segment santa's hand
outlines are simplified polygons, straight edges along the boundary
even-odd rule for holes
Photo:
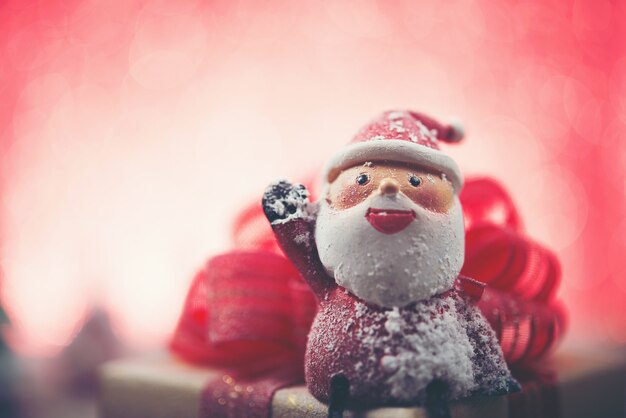
[[[276,223],[297,218],[304,218],[308,216],[307,207],[309,202],[308,200],[309,194],[306,188],[301,184],[293,185],[285,180],[280,180],[268,186],[265,191],[262,201],[262,205],[266,216],[271,223]]]
[[[269,185],[263,195],[263,210],[268,220],[272,223],[298,218],[303,218],[307,216],[307,207],[309,203],[309,191],[301,184],[292,184],[285,180],[280,180]]]

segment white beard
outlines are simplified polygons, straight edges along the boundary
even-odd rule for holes
[[[448,213],[434,213],[423,208],[404,196],[388,197],[374,193],[371,197],[351,208],[343,210],[334,210],[321,198],[315,232],[315,239],[321,262],[336,282],[364,301],[386,307],[402,307],[417,301],[427,299],[452,288],[464,262],[464,230],[462,209],[457,196]],[[415,220],[400,232],[389,235],[377,231],[366,219],[366,211],[370,208],[412,210],[416,213]]]

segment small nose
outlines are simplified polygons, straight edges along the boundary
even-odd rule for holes
[[[398,193],[400,188],[400,185],[395,179],[391,178],[385,178],[380,182],[379,186],[379,190],[381,194],[386,195],[394,195]]]

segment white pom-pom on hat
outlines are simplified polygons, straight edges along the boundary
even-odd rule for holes
[[[456,118],[451,118],[448,123],[446,127],[446,131],[445,138],[446,142],[454,143],[459,142],[465,137],[465,129],[461,121]]]

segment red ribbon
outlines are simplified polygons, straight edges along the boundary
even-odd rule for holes
[[[235,221],[234,235],[235,251],[212,258],[193,281],[171,345],[172,352],[189,361],[228,369],[221,377],[209,383],[204,392],[201,410],[203,416],[248,417],[265,417],[269,415],[273,393],[281,387],[302,381],[306,337],[317,308],[315,298],[292,264],[281,252],[259,203],[244,210]],[[565,316],[555,297],[561,273],[557,259],[552,253],[524,235],[519,215],[511,199],[499,184],[488,178],[467,180],[460,197],[466,222],[466,260],[461,274],[486,284],[486,288],[467,281],[463,290],[474,298],[497,334],[508,364],[520,363],[540,357],[555,346],[564,329]]]
[[[503,188],[493,180],[486,178],[468,180],[460,196],[466,222],[466,253],[462,274],[485,283],[488,287],[478,305],[496,332],[506,359],[509,364],[524,362],[541,357],[555,347],[565,328],[565,316],[563,308],[555,298],[561,274],[559,263],[554,254],[524,235],[520,218],[512,201]]]

